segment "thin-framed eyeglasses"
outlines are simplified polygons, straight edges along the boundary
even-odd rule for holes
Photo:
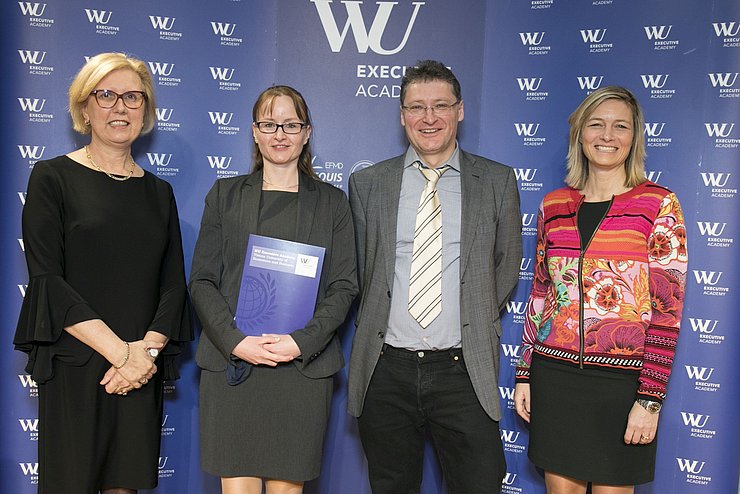
[[[266,121],[254,122],[254,124],[261,133],[268,134],[272,134],[276,133],[278,129],[282,129],[285,134],[299,134],[308,124],[301,122],[287,122],[282,124],[278,124],[274,122]]]
[[[117,103],[120,98],[128,109],[137,109],[141,107],[147,98],[146,93],[142,91],[128,91],[122,94],[119,94],[111,90],[105,89],[97,89],[99,90],[94,90],[89,94],[94,96],[98,104],[101,108],[108,109],[113,108]]]
[[[459,99],[453,103],[439,103],[429,106],[425,106],[416,104],[407,106],[403,105],[400,107],[412,116],[420,116],[426,114],[427,110],[431,110],[434,115],[441,116],[445,116],[451,114],[454,107],[460,103]]]

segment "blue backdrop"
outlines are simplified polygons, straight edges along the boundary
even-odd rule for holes
[[[323,179],[345,189],[351,172],[402,152],[407,146],[399,123],[398,98],[403,70],[418,59],[435,58],[449,65],[461,81],[467,116],[460,129],[461,147],[515,167],[522,199],[524,251],[519,285],[505,315],[500,392],[506,413],[500,425],[508,463],[503,493],[544,494],[542,475],[526,460],[527,430],[512,410],[513,377],[532,270],[536,208],[545,192],[561,186],[567,145],[567,116],[587,93],[610,83],[632,88],[645,109],[649,178],[675,190],[683,205],[689,237],[690,264],[682,332],[660,426],[656,481],[638,488],[638,494],[689,493],[723,494],[737,492],[740,428],[734,413],[740,403],[738,353],[740,345],[731,325],[738,319],[738,164],[740,160],[740,3],[735,0],[650,0],[562,0],[370,1],[290,0],[266,3],[247,0],[106,2],[99,0],[49,0],[43,2],[2,2],[3,59],[8,62],[2,97],[2,228],[2,334],[6,343],[0,347],[0,492],[35,493],[37,424],[35,383],[23,371],[26,359],[10,345],[27,280],[19,222],[27,181],[34,162],[68,152],[86,142],[72,131],[67,111],[66,89],[86,57],[104,51],[126,51],[146,61],[155,77],[158,106],[156,131],[134,145],[137,163],[171,182],[178,197],[187,267],[197,234],[204,196],[216,178],[247,173],[251,157],[250,111],[257,94],[272,83],[291,84],[303,93],[312,109],[314,167]],[[168,383],[158,493],[219,493],[219,482],[199,469],[197,399],[198,373],[193,361],[194,344],[181,359],[182,380]],[[308,493],[369,493],[355,420],[345,414],[346,373],[338,374],[322,476],[307,486]],[[423,492],[442,492],[439,468],[428,454]],[[342,329],[343,345],[348,356],[352,335],[350,327]]]

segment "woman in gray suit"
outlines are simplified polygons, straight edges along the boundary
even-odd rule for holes
[[[260,493],[264,482],[267,494],[302,492],[304,482],[318,477],[333,388],[332,376],[343,367],[343,358],[336,331],[343,322],[357,291],[353,226],[348,202],[343,191],[320,181],[311,166],[310,138],[312,130],[308,108],[300,92],[286,86],[274,86],[264,91],[254,104],[252,130],[254,139],[253,170],[249,175],[217,180],[207,196],[200,231],[193,258],[190,289],[203,329],[195,360],[201,368],[200,401],[201,462],[204,470],[221,477],[224,494]],[[262,336],[245,336],[234,322],[248,238],[251,233],[326,248],[313,317],[304,327],[287,334],[274,334],[270,327],[259,328]]]

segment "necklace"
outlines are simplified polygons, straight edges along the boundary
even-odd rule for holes
[[[84,148],[86,153],[86,157],[95,168],[101,172],[105,174],[110,178],[117,181],[125,181],[132,177],[133,175],[136,164],[131,155],[128,156],[131,162],[131,168],[127,176],[121,176],[112,174],[98,166],[92,157],[90,153],[87,144]]]
[[[274,184],[267,180],[263,174],[263,182],[273,187],[274,187],[282,189],[291,189],[298,188],[300,184],[290,185],[282,185]]]

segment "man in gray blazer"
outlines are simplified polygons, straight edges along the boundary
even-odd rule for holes
[[[357,418],[374,494],[419,493],[422,478],[425,430],[431,434],[449,494],[499,493],[506,467],[498,426],[501,415],[498,388],[499,353],[501,329],[500,314],[516,285],[522,252],[521,221],[517,184],[512,168],[462,151],[457,144],[457,125],[465,118],[460,86],[454,74],[441,63],[427,60],[406,71],[401,87],[401,121],[410,145],[406,153],[350,175],[349,192],[357,242],[360,301],[350,362],[348,412]],[[419,266],[417,245],[425,225],[441,210],[441,225],[429,239],[441,235],[438,251],[425,260],[426,278],[421,296],[414,281]],[[423,316],[414,309],[418,297],[425,298]],[[424,217],[425,201],[435,205],[434,214]]]

